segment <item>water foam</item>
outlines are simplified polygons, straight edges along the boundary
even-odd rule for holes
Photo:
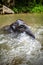
[[[20,64],[18,60],[17,62],[21,65],[22,64],[23,65],[23,64],[27,65],[27,61],[28,63],[30,60],[31,63],[35,61],[36,61],[40,54],[41,44],[38,42],[40,41],[38,41],[34,39],[33,39],[25,34],[25,32],[20,34],[19,35],[19,36],[15,38],[13,36],[15,35],[11,34],[6,35],[2,34],[4,35],[0,35],[0,41],[1,39],[0,44],[6,44],[12,49],[8,50],[2,48],[0,52],[1,53],[1,57],[0,64],[5,65],[9,63],[9,65],[13,65],[13,61],[15,61],[16,58],[16,60],[19,59],[20,60],[21,58],[22,63]],[[23,62],[22,60],[23,58]],[[13,60],[13,59],[14,59],[15,60]]]

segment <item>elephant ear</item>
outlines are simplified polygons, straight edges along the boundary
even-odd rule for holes
[[[7,25],[3,27],[2,26],[1,31],[4,33],[12,33],[13,31],[10,27],[10,25]]]
[[[13,31],[15,31],[17,24],[16,23],[12,23],[10,26]]]

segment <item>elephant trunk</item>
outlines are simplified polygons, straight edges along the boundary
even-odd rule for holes
[[[26,35],[27,34],[31,36],[31,37],[35,39],[35,37],[33,33],[28,29],[26,29],[25,33],[26,31]]]

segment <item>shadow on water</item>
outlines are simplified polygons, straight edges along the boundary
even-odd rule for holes
[[[5,33],[1,34],[0,32],[0,65],[43,65],[43,26],[37,27],[39,26],[35,27],[32,27],[34,28],[30,27],[34,32],[36,39],[34,39],[29,36],[25,34],[25,32],[20,34],[17,36],[16,34],[16,37],[14,33],[10,34],[3,34]]]

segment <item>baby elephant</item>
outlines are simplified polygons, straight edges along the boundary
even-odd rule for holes
[[[30,36],[35,39],[35,37],[31,31],[30,30],[28,26],[29,25],[27,25],[22,21],[24,20],[19,19],[17,20],[15,21],[17,22],[15,22],[10,25],[3,27],[4,31],[6,31],[10,33],[23,33],[24,32]]]

